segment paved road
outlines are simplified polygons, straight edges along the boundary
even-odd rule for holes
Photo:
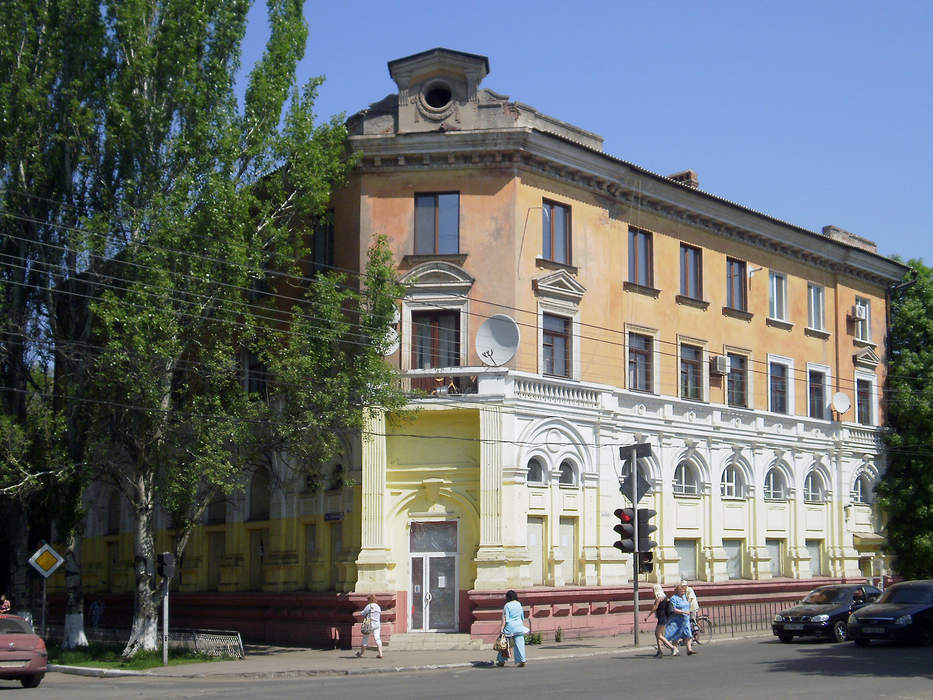
[[[0,700],[22,696],[49,699],[103,700],[107,698],[221,698],[228,700],[260,698],[376,698],[388,700],[443,698],[447,700],[508,697],[541,700],[607,698],[714,698],[721,699],[796,698],[933,698],[933,647],[875,646],[865,649],[849,644],[806,642],[785,645],[767,637],[739,642],[727,641],[704,646],[698,656],[654,659],[646,649],[535,665],[532,647],[528,666],[522,669],[485,667],[405,673],[272,680],[141,678],[95,679],[49,673],[39,691],[22,690],[15,684],[0,681]]]

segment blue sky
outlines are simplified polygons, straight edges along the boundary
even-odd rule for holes
[[[876,241],[882,254],[933,259],[933,2],[894,0],[885,3],[860,0],[765,3],[752,1],[578,2],[438,2],[307,1],[305,11],[311,34],[298,79],[325,75],[316,110],[323,119],[340,112],[350,114],[395,91],[385,62],[438,46],[489,56],[490,72],[482,85],[605,137],[605,152],[664,175],[692,167],[698,173],[701,189],[814,231],[830,223]],[[243,59],[247,67],[260,55],[266,31],[262,1],[253,13]]]

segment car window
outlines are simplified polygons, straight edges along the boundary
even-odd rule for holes
[[[802,603],[813,604],[826,604],[844,601],[849,593],[847,589],[839,588],[822,588],[811,591],[803,600]]]
[[[33,632],[24,621],[10,618],[11,619],[0,619],[0,634],[32,634]]]
[[[926,604],[933,603],[933,591],[927,588],[911,587],[893,587],[886,590],[878,601],[880,603],[909,604]]]

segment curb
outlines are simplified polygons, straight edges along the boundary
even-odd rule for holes
[[[155,678],[204,679],[202,678],[264,680],[282,680],[322,676],[357,676],[393,673],[446,670],[464,668],[476,668],[493,667],[492,662],[480,661],[468,661],[443,664],[432,664],[372,667],[353,669],[326,668],[322,669],[300,669],[277,671],[250,671],[222,673],[166,674],[157,670],[143,671],[127,671],[89,667],[66,666],[49,664],[47,670],[69,674],[108,678],[126,676],[141,676]],[[548,655],[541,661],[577,659],[624,653],[629,654],[646,651],[654,646],[646,643],[637,647],[631,645],[573,653]],[[763,632],[711,640],[702,646],[735,641],[772,636],[769,630],[767,634]]]

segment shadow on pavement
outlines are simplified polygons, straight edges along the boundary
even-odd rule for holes
[[[932,654],[929,648],[906,644],[876,643],[864,648],[846,642],[841,644],[823,643],[809,643],[786,645],[797,647],[795,658],[759,663],[769,671],[818,676],[829,676],[911,678],[933,678]],[[773,644],[781,644],[775,640]]]

